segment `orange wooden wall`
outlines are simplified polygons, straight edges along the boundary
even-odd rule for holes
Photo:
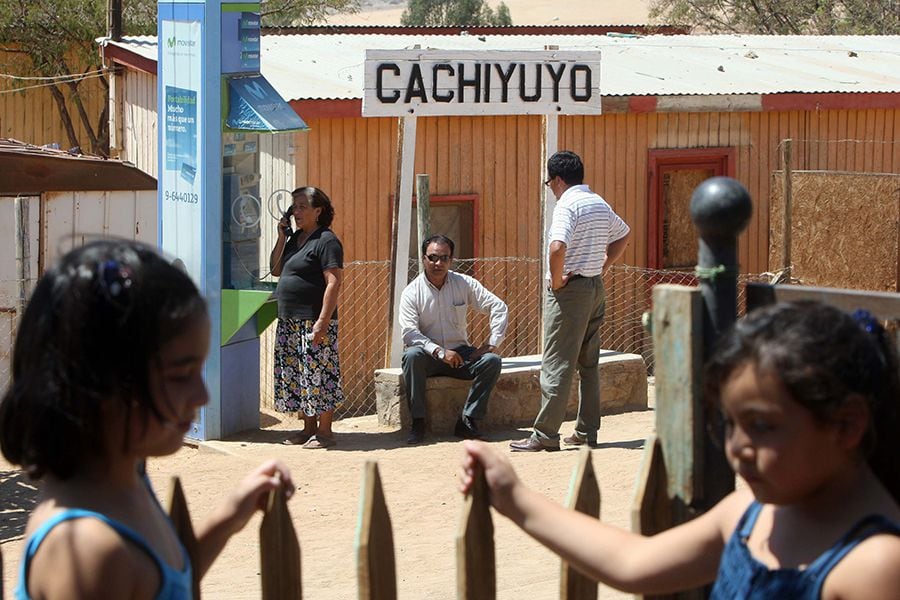
[[[418,119],[415,167],[415,173],[429,173],[432,195],[474,194],[478,195],[476,244],[481,256],[539,256],[541,175],[540,154],[541,121],[539,117],[431,117]],[[297,185],[308,183],[321,187],[331,196],[337,211],[334,226],[344,245],[347,260],[389,260],[392,204],[396,183],[397,147],[397,121],[389,118],[309,119],[310,132],[297,135]]]
[[[743,272],[758,273],[768,270],[768,205],[772,171],[780,168],[780,142],[787,137],[795,140],[794,168],[900,173],[900,144],[894,143],[895,132],[900,134],[900,110],[876,109],[734,113],[658,113],[560,117],[559,148],[579,152],[586,164],[586,180],[631,226],[634,234],[623,262],[645,267],[647,260],[648,149],[733,146],[736,150],[735,176],[748,188],[754,201],[754,217],[740,241],[739,258]],[[431,194],[478,194],[478,245],[481,257],[517,256],[540,257],[540,193],[544,170],[540,164],[541,117],[520,116],[516,117],[431,117],[418,119],[415,172],[431,174]],[[396,186],[397,120],[388,118],[309,119],[310,131],[296,137],[297,183],[319,185],[331,195],[338,212],[334,227],[344,242],[348,261],[390,259],[391,199]],[[801,140],[857,140],[870,142],[853,145],[848,143],[804,144]]]

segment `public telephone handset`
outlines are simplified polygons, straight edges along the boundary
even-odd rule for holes
[[[282,221],[286,220],[287,221],[286,225],[279,224],[283,231],[286,237],[290,237],[293,232],[292,228],[290,224],[290,218],[293,212],[293,207],[288,207],[283,213],[282,217]]]

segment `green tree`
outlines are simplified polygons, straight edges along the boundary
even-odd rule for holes
[[[15,66],[0,63],[0,73],[56,78],[46,84],[55,101],[70,145],[99,156],[107,156],[109,151],[108,109],[104,108],[101,114],[88,115],[82,100],[80,86],[87,77],[98,77],[107,93],[109,87],[94,40],[107,34],[107,12],[114,4],[122,7],[121,21],[123,33],[133,35],[156,34],[156,0],[0,0],[0,49],[14,56],[27,57],[30,64],[28,72],[13,73]],[[336,11],[353,11],[358,9],[359,0],[262,0],[261,11],[263,25],[285,25],[308,24],[323,20],[328,13]],[[73,123],[76,118],[87,132],[87,140],[79,140]]]
[[[503,1],[499,4],[496,11],[484,0],[408,0],[408,4],[401,17],[401,24],[405,26],[508,26],[513,25],[509,9]]]
[[[713,33],[795,34],[802,35],[900,35],[900,4],[895,0],[652,0],[650,7],[650,16],[652,20],[680,26],[693,27]]]
[[[496,13],[496,21],[494,24],[498,26],[512,26],[512,20],[509,8],[504,2],[500,2],[497,8]]]

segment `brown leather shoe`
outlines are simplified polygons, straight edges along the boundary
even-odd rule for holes
[[[518,452],[536,452],[544,450],[547,451],[556,451],[560,449],[558,445],[551,446],[542,444],[540,441],[532,437],[531,437],[511,442],[510,447],[511,451]]]
[[[582,436],[576,431],[569,436],[562,439],[563,443],[567,445],[574,446],[581,446],[586,444],[592,448],[596,448],[598,445],[596,439],[592,440]]]

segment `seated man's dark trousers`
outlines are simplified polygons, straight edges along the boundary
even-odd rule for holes
[[[420,346],[415,346],[406,349],[402,358],[402,372],[408,400],[411,419],[424,419],[426,415],[425,397],[426,379],[431,376],[444,376],[473,381],[462,414],[478,421],[485,417],[491,392],[497,381],[501,372],[502,360],[498,354],[487,353],[472,361],[467,360],[477,349],[470,346],[462,346],[452,349],[461,355],[465,361],[462,366],[455,368],[432,356]]]

